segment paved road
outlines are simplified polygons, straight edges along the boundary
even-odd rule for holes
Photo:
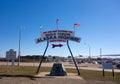
[[[84,64],[78,64],[78,66],[80,69],[93,70],[102,71],[102,65],[98,64],[82,63]],[[38,63],[30,63],[22,62],[21,61],[20,66],[37,66],[40,64]],[[75,68],[75,65],[72,63],[65,62],[64,64],[63,62],[64,67],[67,68]],[[52,67],[53,63],[42,63],[41,67],[42,66],[49,67]],[[5,62],[0,62],[0,65],[7,65],[7,63]],[[120,69],[116,69],[115,67],[114,71],[116,72],[120,72]],[[11,62],[9,62],[8,65],[11,65]],[[16,65],[19,63],[15,62],[15,66]],[[112,71],[108,69],[108,70],[105,71]]]

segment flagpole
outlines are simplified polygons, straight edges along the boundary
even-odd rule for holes
[[[75,35],[75,24],[73,28],[74,28],[74,37]]]
[[[81,25],[77,23],[75,23],[74,26],[74,36],[75,34],[75,28],[79,27]]]
[[[58,22],[56,22],[56,27],[58,31]]]
[[[40,35],[42,39],[42,27],[44,26],[40,25]]]
[[[56,19],[56,27],[58,31],[58,25],[59,19]]]
[[[56,19],[56,23],[57,33],[58,35],[58,25],[59,19]]]

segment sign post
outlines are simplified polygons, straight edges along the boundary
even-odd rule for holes
[[[14,72],[14,60],[12,60],[12,72]]]
[[[78,75],[80,75],[80,71],[79,70],[76,62],[74,58],[71,50],[69,44],[68,40],[67,42],[67,45],[72,57],[74,63],[77,71]]]
[[[105,74],[104,70],[107,69],[111,69],[112,71],[112,75],[114,78],[114,69],[112,65],[112,63],[108,63],[104,62],[102,63],[103,69],[103,76],[105,76]]]
[[[8,71],[8,66],[9,60],[7,60],[6,71],[7,73]]]
[[[44,59],[44,57],[46,53],[49,43],[48,41],[47,44],[47,45],[43,55],[39,65],[37,70],[36,73],[38,73],[40,68],[41,68],[41,65]]]
[[[12,73],[14,70],[14,62],[16,58],[16,51],[15,51],[12,49],[10,49],[10,50],[6,52],[6,54],[7,66],[6,71],[8,71],[8,63],[10,59],[12,63],[11,62],[12,68]]]

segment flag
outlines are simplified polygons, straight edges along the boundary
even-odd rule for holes
[[[43,25],[40,25],[40,28],[43,28]]]
[[[61,21],[58,19],[56,19],[56,23],[59,23]]]
[[[80,24],[76,23],[74,25],[75,28],[80,26]]]

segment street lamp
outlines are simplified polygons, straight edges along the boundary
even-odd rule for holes
[[[91,49],[90,45],[88,45],[89,47],[89,56],[91,59]]]
[[[18,56],[18,66],[20,66],[20,62],[21,50],[21,32],[23,27],[22,25],[19,29],[19,43]]]
[[[85,46],[86,44],[89,48],[89,56],[91,59],[91,46],[90,45],[85,43]]]
[[[100,59],[102,56],[102,49],[100,47]]]

